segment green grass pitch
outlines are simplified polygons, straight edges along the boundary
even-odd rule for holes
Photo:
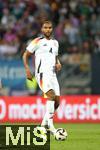
[[[56,141],[52,135],[51,138],[50,150],[99,150],[100,148],[100,124],[55,124],[55,126],[56,128],[61,127],[66,129],[68,133],[68,139],[64,141]]]
[[[69,124],[55,124],[55,127],[58,128],[62,127],[63,128],[67,130],[68,134],[68,138],[64,141],[56,141],[52,135],[51,134],[50,146],[50,150],[100,150],[100,124],[84,124],[86,123],[82,124],[71,124],[67,123]],[[8,124],[10,125],[9,122]],[[33,124],[32,122],[31,125]],[[1,150],[3,150],[2,148]],[[29,148],[28,150],[30,150]],[[28,126],[28,123],[27,124]]]

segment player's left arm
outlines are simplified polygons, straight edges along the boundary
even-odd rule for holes
[[[56,71],[60,71],[62,66],[58,57],[57,55],[56,57],[56,64],[55,65]]]

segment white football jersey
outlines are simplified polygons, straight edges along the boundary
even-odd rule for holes
[[[55,69],[56,57],[58,55],[58,51],[59,45],[57,40],[53,39],[48,40],[45,38],[39,38],[41,37],[34,39],[27,47],[26,49],[30,52],[33,53],[35,53],[35,74],[41,73],[45,73],[44,72],[48,74],[55,73]]]

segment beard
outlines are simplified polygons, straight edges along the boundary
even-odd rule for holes
[[[52,34],[53,33],[47,32],[49,33],[44,33],[45,37],[49,38]]]

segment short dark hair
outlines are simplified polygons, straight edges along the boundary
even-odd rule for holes
[[[53,25],[51,21],[49,20],[45,20],[44,22],[43,20],[42,26],[45,24],[52,24]]]

